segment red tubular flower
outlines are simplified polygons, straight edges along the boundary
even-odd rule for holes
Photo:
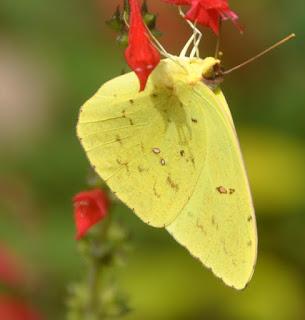
[[[15,298],[4,296],[0,296],[0,319],[3,320],[40,320],[42,319],[40,315],[38,313],[25,303]]]
[[[128,47],[125,52],[125,57],[127,62],[130,67],[136,74],[140,82],[140,91],[144,90],[149,76],[154,69],[160,62],[160,55],[157,49],[153,45],[149,35],[146,27],[143,21],[139,5],[137,0],[129,0],[130,6],[130,18],[129,39],[129,43]]]
[[[219,35],[219,20],[225,20],[230,19],[241,32],[242,30],[240,26],[237,21],[238,17],[230,8],[227,0],[163,0],[169,3],[177,5],[187,5],[191,6],[189,10],[186,14],[185,18],[193,22],[196,22],[207,27],[211,28],[215,34]]]
[[[109,205],[109,200],[106,193],[99,189],[95,189],[93,190],[81,192],[74,196],[73,200],[74,206],[74,215],[77,232],[76,239],[78,240],[82,238],[87,232],[90,228],[101,220],[105,217],[108,211]]]

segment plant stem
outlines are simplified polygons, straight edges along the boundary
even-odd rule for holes
[[[99,307],[98,303],[100,291],[102,286],[101,279],[104,272],[105,266],[105,258],[102,251],[103,247],[103,244],[107,242],[107,237],[108,231],[111,225],[111,215],[108,215],[104,221],[98,225],[98,232],[95,236],[91,241],[91,258],[88,275],[88,288],[89,296],[87,310],[88,320],[102,320],[99,314]]]

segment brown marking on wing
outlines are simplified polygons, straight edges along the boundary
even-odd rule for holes
[[[179,188],[178,184],[177,184],[172,180],[170,176],[167,177],[167,182],[170,186],[170,187],[176,191],[176,193],[179,189]]]
[[[202,233],[203,232],[206,236],[207,233],[202,224],[201,225],[198,218],[196,222],[196,227],[200,229]]]
[[[138,172],[142,173],[143,171],[144,173],[144,168],[139,165],[137,168]]]
[[[124,166],[125,166],[127,172],[129,172],[129,168],[128,163],[129,165],[128,161],[126,161],[124,162],[119,159],[116,159],[116,161],[119,165]]]
[[[221,186],[220,186],[215,189],[221,194],[227,194],[228,192],[228,191],[225,187]]]
[[[141,143],[141,150],[144,154],[145,150],[144,145],[142,141]]]
[[[216,222],[214,215],[212,215],[211,222],[214,227],[218,230],[218,224]]]
[[[153,191],[155,196],[158,198],[159,198],[162,196],[157,192],[156,187],[156,182],[153,187]]]

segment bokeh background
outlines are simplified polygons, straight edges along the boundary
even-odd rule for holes
[[[132,233],[133,250],[129,254],[127,265],[117,273],[123,289],[129,296],[132,313],[125,319],[136,320],[202,320],[206,319],[289,320],[305,320],[305,91],[304,82],[305,58],[305,4],[303,0],[271,0],[245,1],[232,0],[231,5],[239,14],[246,31],[242,37],[230,23],[225,23],[221,48],[224,53],[224,66],[234,66],[292,32],[298,34],[296,39],[255,63],[227,77],[223,87],[235,120],[251,181],[257,214],[259,233],[259,259],[253,280],[245,291],[238,292],[226,287],[195,260],[164,231],[154,229],[144,224],[122,205],[118,208],[121,218]],[[0,243],[15,254],[28,275],[21,292],[46,319],[64,319],[68,284],[80,278],[84,271],[83,264],[75,246],[71,198],[77,192],[85,188],[88,169],[88,163],[75,135],[75,127],[79,108],[97,89],[103,82],[120,74],[126,68],[120,47],[115,42],[116,34],[106,27],[105,23],[121,0],[55,0],[51,1],[35,0],[0,0]],[[158,27],[163,33],[161,40],[170,52],[177,53],[189,36],[190,30],[178,16],[175,8],[156,0],[148,0],[151,10],[159,13]],[[201,50],[205,56],[214,51],[215,39],[210,32],[205,32]]]

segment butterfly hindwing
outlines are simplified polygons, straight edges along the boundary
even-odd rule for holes
[[[207,86],[200,83],[190,89],[184,89],[178,95],[182,101],[192,101],[192,105],[199,105],[203,108],[206,128],[207,148],[205,163],[200,175],[199,180],[189,201],[182,211],[167,229],[177,241],[187,248],[193,256],[197,257],[202,263],[210,269],[227,284],[238,289],[244,288],[252,276],[256,260],[257,246],[256,223],[248,181],[230,112],[224,99],[219,92],[216,96]]]

